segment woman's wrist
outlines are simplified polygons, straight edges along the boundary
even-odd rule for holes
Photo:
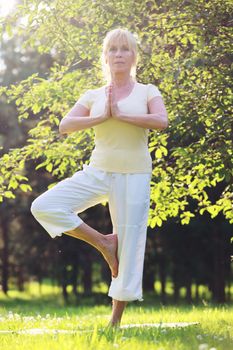
[[[96,118],[101,122],[102,122],[106,121],[109,117],[105,115],[97,115]]]
[[[125,121],[126,118],[125,117],[123,114],[119,114],[115,116],[113,116],[113,119],[116,119],[121,121]]]

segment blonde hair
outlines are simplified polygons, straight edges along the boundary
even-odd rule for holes
[[[116,42],[118,39],[120,42],[125,41],[126,41],[128,45],[130,50],[133,52],[134,56],[134,61],[132,65],[130,74],[133,79],[136,80],[136,72],[137,58],[138,60],[137,53],[137,41],[135,36],[127,29],[121,28],[117,28],[108,32],[105,37],[103,41],[103,45],[101,57],[102,70],[104,77],[107,82],[111,82],[111,75],[110,71],[109,66],[106,62],[106,55],[108,50],[113,42]]]

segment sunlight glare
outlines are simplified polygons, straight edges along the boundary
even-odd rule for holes
[[[16,0],[0,0],[0,17],[2,17],[6,16],[13,10],[15,5],[16,5]]]

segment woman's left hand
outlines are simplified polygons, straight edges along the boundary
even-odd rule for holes
[[[112,117],[116,119],[120,119],[121,114],[117,103],[116,100],[114,92],[114,88],[112,84],[110,86],[110,99],[111,113]]]

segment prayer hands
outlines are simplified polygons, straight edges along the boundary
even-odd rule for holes
[[[120,111],[117,104],[115,97],[114,90],[112,82],[107,88],[107,100],[105,108],[105,114],[107,114],[110,119],[110,117],[118,119],[120,118]]]
[[[109,89],[110,97],[110,102],[111,112],[111,116],[114,118],[119,118],[120,116],[120,110],[119,110],[117,102],[115,97],[114,88],[112,84],[110,84],[110,91]]]

